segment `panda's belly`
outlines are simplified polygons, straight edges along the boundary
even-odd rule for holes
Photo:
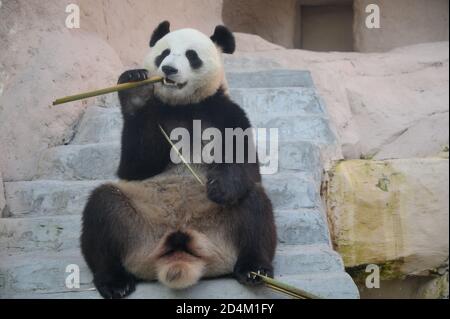
[[[116,185],[126,196],[140,215],[152,225],[158,224],[162,227],[177,228],[192,227],[201,228],[207,226],[208,220],[215,219],[223,216],[222,212],[223,208],[207,198],[206,191],[206,187],[200,183],[184,165],[173,165],[159,175],[143,181],[120,181]],[[205,170],[203,165],[193,166],[197,175],[202,181],[206,182]]]
[[[126,265],[127,269],[144,279],[155,279],[155,268],[164,245],[164,241],[172,232],[181,231],[190,235],[196,254],[201,257],[205,265],[205,276],[216,276],[231,273],[237,258],[237,254],[232,239],[232,225],[230,210],[218,205],[207,198],[205,186],[201,185],[190,172],[179,165],[170,168],[162,174],[148,180],[136,182],[120,182],[115,185],[120,189],[143,220],[142,229],[143,235],[136,234],[136,239],[129,250]],[[205,180],[205,171],[200,164],[193,167],[201,179]]]

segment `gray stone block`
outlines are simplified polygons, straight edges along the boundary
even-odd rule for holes
[[[188,289],[179,291],[171,290],[157,283],[143,283],[138,285],[135,292],[128,299],[288,299],[286,295],[275,292],[264,286],[252,288],[240,285],[236,280],[229,278],[224,279],[204,280],[197,285]],[[317,295],[323,298],[336,299],[354,299],[359,298],[359,293],[351,278],[346,273],[340,272],[321,275],[285,276],[276,278],[283,282]],[[0,295],[4,299],[14,298],[27,299],[98,299],[102,297],[95,291],[83,291],[84,287],[79,290],[65,290],[51,293],[43,291],[33,291],[22,293]]]
[[[62,215],[79,214],[83,208],[91,191],[96,187],[106,182],[100,180],[88,181],[59,181],[37,180],[38,181],[14,182],[6,183],[5,187],[7,199],[11,209],[11,213],[12,217],[33,217]]]
[[[95,106],[87,109],[80,123],[77,128],[77,132],[71,144],[82,144],[105,143],[116,143],[120,142],[121,134],[123,123],[122,117],[118,109],[104,108]]]
[[[80,253],[79,249],[70,249],[59,252],[45,253],[35,252],[27,254],[18,254],[4,258],[0,262],[0,273],[3,274],[3,284],[0,288],[0,292],[25,291],[56,292],[66,291],[65,280],[68,275],[66,271],[68,265],[77,265],[80,270],[80,278],[81,288],[87,288],[92,287],[91,281],[92,276]],[[275,257],[274,265],[277,276],[285,278],[293,274],[300,275],[343,271],[343,267],[341,262],[337,255],[324,245],[316,245],[312,246],[280,246]]]
[[[73,145],[58,147],[48,150],[42,157],[39,163],[38,176],[41,179],[58,180],[82,180],[113,179],[118,166],[119,158],[119,144],[91,144],[77,146]],[[310,175],[297,173],[297,175],[289,173],[281,173],[274,175],[265,175],[263,178],[269,194],[277,207],[284,209],[294,209],[302,207],[316,207],[317,196],[315,187],[317,184],[317,174]],[[303,156],[302,153],[297,153],[303,163],[307,162],[307,157]],[[293,152],[302,150],[290,148]],[[295,200],[297,202],[293,205],[290,204]],[[310,185],[310,181],[316,182]]]
[[[116,173],[120,159],[120,143],[104,143],[102,144],[70,145],[57,147],[46,150],[41,154],[35,179],[62,180],[84,180],[107,179],[116,178]],[[320,148],[316,145],[307,141],[283,141],[283,134],[290,139],[292,133],[285,129],[280,132],[280,140],[278,148],[278,157],[273,159],[278,161],[278,167],[280,172],[291,170],[315,173],[317,178],[321,178],[317,174],[320,174],[322,168],[320,160],[321,156]],[[267,155],[270,155],[270,149],[267,149]],[[260,154],[260,159],[263,160],[262,154]]]
[[[258,123],[266,123],[271,120],[280,117],[286,117],[306,115],[324,115],[324,111],[315,90],[308,88],[300,88],[295,88],[246,89],[233,89],[230,91],[232,99],[242,106],[247,113],[252,123],[256,127]],[[118,108],[107,108],[94,106],[89,108],[84,115],[82,120],[78,127],[77,133],[71,144],[111,143],[120,141],[123,119]]]
[[[315,90],[310,88],[289,87],[283,88],[274,88],[230,89],[230,95],[233,101],[240,105],[247,113],[251,121],[258,117],[269,118],[279,115],[325,115],[319,98]]]
[[[38,251],[51,251],[56,252],[79,247],[79,238],[81,231],[81,206],[80,213],[72,215],[28,218],[16,218],[0,219],[0,249],[10,253],[18,253]],[[322,214],[316,210],[309,210],[289,211],[281,210],[275,212],[278,242],[285,245],[304,245],[319,244],[328,245],[329,241],[328,230],[325,225]]]
[[[287,117],[275,117],[267,121],[263,121],[259,122],[255,121],[254,124],[256,127],[269,128],[277,128],[279,132],[279,137],[280,143],[289,142],[308,141],[315,144],[321,145],[332,144],[335,140],[334,134],[330,128],[328,122],[328,120],[322,117],[312,116],[293,116]]]
[[[324,214],[318,209],[302,209],[294,211],[275,211],[275,217],[277,228],[278,243],[289,244],[300,244],[304,245],[315,244],[330,244],[330,238],[328,229]]]
[[[26,252],[49,251],[57,252],[73,248],[79,248],[79,241],[81,221],[81,215],[75,216],[50,217],[34,218],[16,218],[0,219],[0,249],[4,255],[13,253],[18,254]]]
[[[49,149],[45,151],[39,159],[36,177],[40,179],[57,180],[85,180],[108,179],[115,178],[116,171],[119,165],[120,155],[120,147],[118,143],[112,144],[95,144],[62,146]]]
[[[229,85],[232,88],[263,88],[286,87],[313,87],[314,85],[309,71],[289,70],[281,70],[269,70],[253,72],[244,72],[240,73],[236,72],[231,72],[226,74]]]
[[[267,175],[263,176],[263,184],[265,187],[268,195],[272,202],[273,206],[277,209],[290,209],[311,208],[318,207],[320,200],[319,190],[316,185],[310,174],[294,173],[280,173],[275,175]]]

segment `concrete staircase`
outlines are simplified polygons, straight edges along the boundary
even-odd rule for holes
[[[122,121],[118,106],[105,107],[95,106],[88,109],[78,127],[76,135],[70,144],[49,149],[42,154],[34,181],[6,182],[5,189],[10,216],[0,220],[0,298],[99,298],[98,294],[93,288],[92,277],[79,251],[80,215],[89,193],[93,188],[107,180],[115,179],[115,173],[119,159],[119,144]],[[325,109],[318,96],[308,72],[273,70],[267,71],[228,74],[233,99],[244,107],[255,127],[279,128],[279,174],[264,176],[264,183],[275,206],[279,245],[275,260],[275,271],[278,279],[326,298],[358,298],[358,292],[351,278],[345,273],[341,257],[331,249],[326,218],[319,195],[322,171],[321,151],[335,143],[335,139],[329,127]],[[156,283],[140,284],[131,298],[285,298],[265,288],[249,288],[241,286],[233,279],[224,278],[204,281],[192,288],[182,291],[172,291]],[[66,289],[67,265],[77,264],[80,269],[81,285],[80,289]]]

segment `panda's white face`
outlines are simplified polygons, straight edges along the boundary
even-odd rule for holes
[[[149,76],[161,76],[165,78],[165,82],[155,84],[154,93],[162,101],[171,105],[180,105],[197,103],[216,93],[221,86],[226,87],[222,57],[221,52],[209,37],[198,31],[193,29],[183,29],[167,34],[156,43],[144,61],[144,66],[149,72]]]

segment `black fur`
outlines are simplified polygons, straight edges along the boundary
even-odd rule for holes
[[[234,37],[230,30],[228,29],[224,26],[217,26],[215,29],[214,33],[211,37],[211,40],[215,43],[220,47],[222,48],[222,52],[225,53],[230,54],[234,53],[236,46]]]
[[[129,234],[130,224],[141,222],[138,220],[132,220],[138,217],[118,189],[111,185],[103,185],[95,190],[91,195],[84,210],[83,219],[83,229],[81,239],[81,249],[87,263],[94,275],[94,283],[99,293],[106,299],[113,299],[122,298],[132,293],[135,289],[136,278],[124,269],[121,262],[122,256],[126,250],[127,246],[127,242],[126,238],[133,234]]]
[[[189,235],[180,231],[178,231],[169,235],[166,241],[166,245],[169,247],[169,251],[165,253],[168,254],[178,251],[190,252],[188,245],[191,239]]]
[[[193,120],[201,120],[204,130],[206,125],[219,129],[225,137],[225,128],[240,128],[244,130],[250,127],[250,123],[244,111],[224,94],[220,88],[214,95],[197,104],[170,106],[149,95],[144,105],[133,105],[132,98],[141,91],[129,90],[119,92],[124,122],[120,166],[117,175],[124,180],[144,180],[163,172],[170,160],[170,146],[159,130],[158,123],[169,133],[176,122],[176,127],[184,127],[192,133]],[[234,275],[240,283],[249,285],[260,284],[261,280],[249,276],[249,272],[254,271],[273,276],[272,262],[276,245],[276,233],[271,203],[260,184],[261,178],[258,163],[249,163],[246,151],[243,164],[210,164],[207,171],[207,195],[210,200],[233,209],[228,210],[232,216],[231,237],[238,251],[238,259],[234,269]],[[120,256],[128,241],[134,237],[125,226],[140,222],[130,205],[109,185],[94,191],[83,213],[82,249],[85,257],[94,274],[94,283],[104,297],[120,297],[131,293],[136,279],[126,272],[121,265]],[[179,234],[170,239],[175,249],[186,245],[189,239]],[[130,70],[121,75],[119,83],[126,79],[142,77],[142,70]],[[112,213],[112,205],[120,205],[120,217]],[[254,144],[246,139],[246,149]],[[235,139],[231,147],[236,150]],[[222,151],[225,155],[225,138]],[[152,90],[146,89],[147,94]]]
[[[169,56],[171,52],[170,49],[165,49],[160,55],[156,57],[155,62],[156,67],[160,68],[159,67],[167,56]]]
[[[203,62],[198,55],[196,51],[192,50],[188,50],[187,52],[186,50],[186,56],[188,59],[190,64],[193,69],[199,69],[203,64]]]
[[[154,31],[151,38],[150,43],[150,47],[152,47],[162,38],[169,33],[170,33],[170,22],[168,21],[162,21]]]

